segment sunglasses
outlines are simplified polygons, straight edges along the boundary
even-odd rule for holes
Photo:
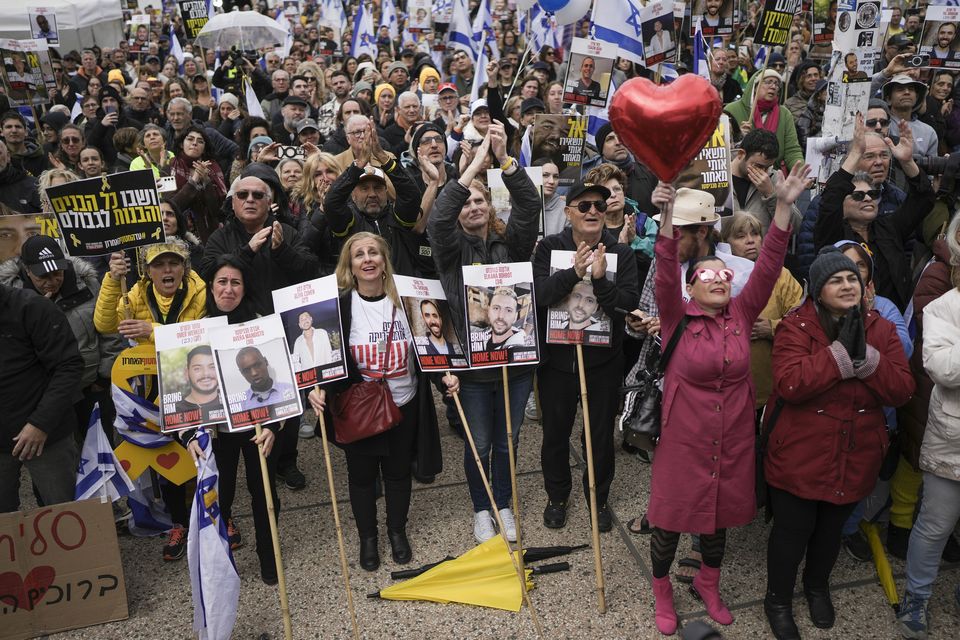
[[[262,191],[251,191],[241,190],[243,191],[238,191],[234,194],[240,201],[245,201],[251,196],[256,200],[261,200],[266,197],[266,193]]]
[[[586,213],[590,211],[591,207],[595,207],[598,212],[602,213],[607,210],[607,204],[605,200],[586,200],[584,201],[580,201],[576,206],[579,212]]]
[[[881,193],[880,189],[872,189],[867,191],[855,191],[849,194],[852,200],[858,202],[863,202],[868,196],[873,201],[878,201]]]
[[[865,124],[867,127],[874,128],[879,124],[880,127],[886,127],[891,123],[890,119],[884,118],[873,118],[865,120]]]
[[[704,283],[710,283],[715,281],[719,278],[720,282],[729,282],[733,280],[734,276],[734,271],[729,268],[725,268],[718,270],[707,268],[699,268],[694,271],[693,277]]]
[[[82,140],[81,138],[65,137],[60,140],[65,144],[79,144],[83,141]]]

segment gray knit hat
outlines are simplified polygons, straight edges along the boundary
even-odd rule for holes
[[[821,290],[826,283],[834,274],[844,271],[850,271],[857,275],[862,290],[863,284],[858,267],[850,258],[844,255],[839,247],[829,245],[822,248],[814,261],[810,266],[808,279],[809,291],[809,297],[816,301],[819,299]]]

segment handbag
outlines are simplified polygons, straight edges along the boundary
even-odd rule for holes
[[[366,381],[355,383],[336,396],[332,410],[333,425],[337,442],[347,444],[372,437],[387,431],[401,422],[402,414],[394,401],[385,377],[381,376],[378,380]],[[392,344],[396,312],[394,307],[386,350],[389,355]]]
[[[785,402],[782,397],[778,397],[766,422],[765,427],[757,440],[755,471],[755,487],[758,509],[766,508],[765,520],[769,522],[772,518],[772,511],[769,504],[769,493],[764,471],[764,462],[769,440]]]
[[[638,372],[636,385],[620,388],[626,394],[623,413],[621,417],[621,425],[625,442],[637,448],[653,452],[661,432],[662,379],[669,361],[689,320],[689,316],[684,316],[662,353],[657,349],[651,349],[647,358],[646,366]]]

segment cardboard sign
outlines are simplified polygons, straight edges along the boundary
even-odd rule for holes
[[[440,371],[467,368],[467,361],[463,349],[452,322],[449,306],[439,280],[432,280],[395,275],[394,280],[413,338],[416,355],[421,371]]]
[[[224,404],[220,394],[214,359],[207,334],[210,327],[227,325],[226,315],[187,322],[156,326],[154,331],[160,394],[161,431],[172,432],[207,425],[222,423],[226,421]]]
[[[50,46],[55,46],[59,45],[59,41],[57,21],[55,9],[50,7],[28,7],[27,12],[32,39],[44,39]]]
[[[200,32],[209,20],[206,3],[206,0],[180,0],[178,2],[185,35],[188,41],[192,41]]]
[[[599,304],[594,292],[591,278],[588,270],[588,276],[576,284],[571,292],[558,304],[548,307],[547,319],[546,342],[554,344],[578,344],[609,347],[612,340],[612,323],[610,318]],[[574,264],[576,252],[572,251],[552,250],[550,257],[550,274],[571,268]],[[612,282],[616,282],[617,254],[607,253],[606,279]]]
[[[210,342],[215,354],[220,387],[227,400],[227,419],[229,432],[251,429],[256,424],[264,425],[300,415],[303,411],[282,321],[277,313],[248,322],[213,328],[209,331]]]
[[[766,0],[759,20],[754,43],[771,46],[786,46],[790,36],[790,28],[792,24],[794,15],[800,11],[801,5],[801,0]]]
[[[111,503],[92,499],[0,515],[0,611],[3,623],[2,637],[12,640],[31,638],[82,627],[126,619],[128,615],[125,585]]]
[[[588,120],[587,116],[555,114],[536,115],[530,144],[531,162],[543,158],[550,158],[557,166],[560,173],[559,187],[572,186],[580,177]]]
[[[715,211],[719,214],[723,214],[724,205],[728,199],[731,187],[730,168],[731,158],[729,116],[722,114],[714,133],[697,156],[675,181],[677,186],[710,192],[715,198]]]
[[[32,236],[42,235],[59,238],[56,222],[49,214],[26,214],[20,215],[0,216],[0,263],[18,255],[24,242]]]
[[[145,169],[67,183],[46,190],[63,234],[68,253],[75,257],[98,256],[165,241],[156,182],[152,170]]]
[[[583,38],[573,38],[567,74],[564,86],[563,103],[586,104],[601,108],[606,106],[610,84],[610,80],[618,49],[617,45],[597,40],[590,40]]]
[[[273,291],[274,308],[282,320],[298,387],[302,389],[347,377],[336,275],[324,277]]]
[[[539,350],[537,338],[537,323],[534,300],[532,262],[463,266],[465,318],[468,324],[467,328],[469,361],[471,368],[511,365],[536,364],[539,360]]]

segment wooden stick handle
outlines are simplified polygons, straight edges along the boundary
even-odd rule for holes
[[[502,370],[503,391],[508,449],[509,468],[513,498],[513,506],[516,534],[516,543],[521,552],[518,556],[518,561],[521,572],[525,569],[525,565],[522,551],[521,514],[519,508],[519,497],[516,467],[516,459],[513,436],[509,388],[508,367],[503,365]]]
[[[272,493],[270,484],[266,457],[263,451],[262,445],[258,445],[258,449],[262,479],[272,540],[277,573],[280,600],[283,617],[284,633],[285,640],[292,640],[292,628],[291,617],[286,589],[285,576],[281,556],[279,536]],[[255,423],[255,431],[258,438],[262,433],[261,423]]]
[[[599,532],[597,519],[598,511],[592,441],[588,398],[583,357],[583,348],[581,344],[576,345],[581,397],[581,403],[583,416],[585,445],[587,464],[592,536],[592,543],[594,554],[595,574],[598,599],[598,609],[601,614],[606,614],[605,589]]]

